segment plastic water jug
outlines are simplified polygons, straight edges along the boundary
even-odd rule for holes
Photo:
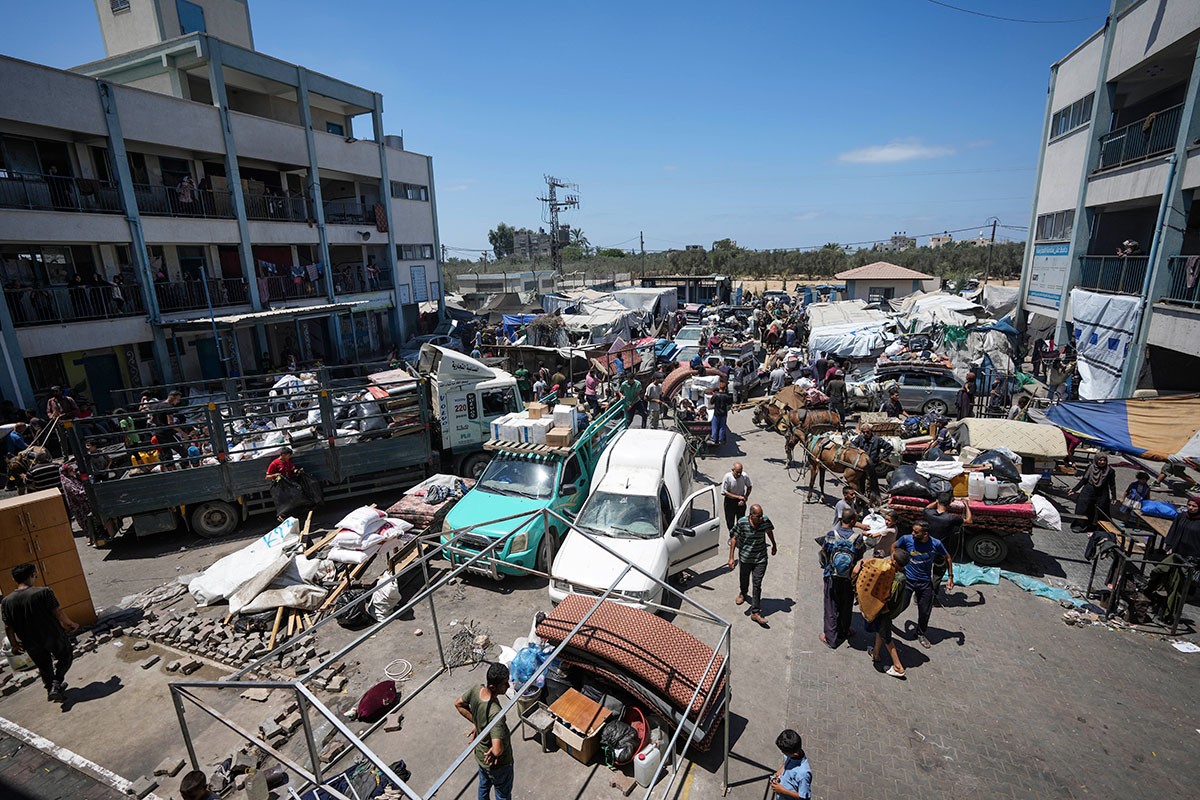
[[[634,777],[638,784],[644,787],[649,787],[661,761],[661,749],[651,742],[634,757]]]
[[[989,500],[994,500],[998,498],[999,494],[999,482],[995,477],[988,475],[984,481],[984,499]]]
[[[985,478],[980,472],[970,472],[968,475],[968,499],[975,501],[983,500],[985,496]]]

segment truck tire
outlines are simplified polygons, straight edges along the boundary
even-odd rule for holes
[[[482,474],[484,470],[492,458],[491,454],[484,452],[477,452],[466,457],[461,461],[459,472],[460,476],[477,480]]]
[[[972,536],[966,543],[966,554],[974,563],[980,566],[996,566],[1003,562],[1008,554],[1008,544],[1003,538],[992,533],[982,533]]]
[[[232,505],[224,501],[216,500],[203,503],[194,509],[191,515],[191,527],[194,533],[202,538],[209,539],[219,538],[230,534],[237,528],[241,520],[238,510]]]
[[[543,536],[538,548],[535,565],[535,568],[539,571],[549,575],[551,571],[554,556],[557,551],[558,537],[558,531],[554,528],[550,528]]]

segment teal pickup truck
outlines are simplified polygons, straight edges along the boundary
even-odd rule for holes
[[[444,546],[451,537],[448,532],[471,528],[459,538],[454,547],[443,549],[443,556],[453,564],[461,563],[522,524],[519,518],[495,521],[549,509],[563,515],[576,513],[589,493],[591,477],[597,460],[609,442],[626,427],[625,401],[621,400],[608,407],[568,448],[490,440],[483,446],[495,454],[472,489],[451,509],[443,524],[441,542]],[[530,518],[504,546],[493,553],[495,560],[480,560],[467,569],[499,580],[507,575],[525,575],[531,569],[548,574],[557,548],[565,532],[557,529],[552,523],[547,537],[543,515],[537,514]]]

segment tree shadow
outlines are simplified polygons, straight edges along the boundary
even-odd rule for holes
[[[67,713],[76,705],[101,699],[112,695],[124,688],[120,677],[115,675],[104,681],[94,681],[82,687],[76,688],[68,688],[65,693],[66,699],[61,708],[62,713]]]

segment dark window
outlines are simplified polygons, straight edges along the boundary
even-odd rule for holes
[[[180,24],[180,35],[196,32],[206,32],[204,11],[202,7],[187,0],[176,0],[177,11]]]
[[[1035,234],[1035,241],[1042,241],[1069,240],[1072,236],[1074,224],[1074,209],[1067,210],[1039,215],[1036,225]]]
[[[577,485],[582,477],[582,473],[579,463],[579,459],[572,457],[566,463],[563,468],[562,485]]]
[[[115,14],[121,12],[128,11],[130,7],[130,0],[110,0],[110,11]]]
[[[345,130],[342,124],[331,122],[325,122],[325,128],[327,133],[343,136],[345,135]]]
[[[484,417],[490,417],[516,410],[516,401],[514,391],[511,387],[502,389],[486,390],[481,393],[483,412]]]
[[[665,485],[660,487],[659,498],[664,524],[668,524],[674,517],[674,508]]]
[[[391,196],[396,199],[402,199],[422,201],[428,201],[428,186],[418,185],[392,181],[391,184]]]
[[[1090,122],[1094,101],[1094,93],[1092,93],[1061,109],[1053,114],[1048,138],[1053,139],[1078,128]]]
[[[904,374],[901,378],[901,382],[905,387],[925,388],[929,388],[931,381],[931,377],[927,375],[915,374]]]

